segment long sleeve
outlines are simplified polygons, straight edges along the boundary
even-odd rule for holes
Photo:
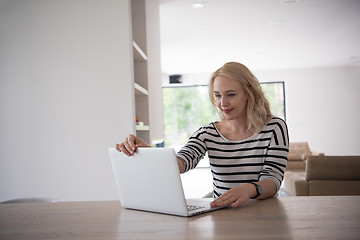
[[[180,149],[181,150],[177,153],[177,157],[181,159],[184,163],[185,165],[185,172],[196,167],[199,162],[205,155],[207,150],[205,142],[206,128],[208,127],[204,126],[206,127],[202,127],[195,132],[189,139],[186,145]]]
[[[263,133],[271,132],[271,138],[270,143],[267,149],[264,160],[264,165],[262,170],[260,173],[260,179],[258,180],[270,179],[274,182],[278,191],[282,182],[284,174],[286,167],[288,157],[289,143],[288,130],[285,122],[281,119],[277,118],[273,118],[273,121],[269,122],[264,128]]]

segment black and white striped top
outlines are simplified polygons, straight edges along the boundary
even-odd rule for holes
[[[287,162],[289,143],[288,132],[286,123],[281,118],[273,117],[264,127],[261,132],[241,141],[230,141],[223,137],[217,129],[214,122],[200,128],[190,137],[188,143],[177,153],[177,157],[181,159],[185,165],[185,172],[195,167],[208,151],[209,158],[213,179],[213,183],[214,197],[216,198],[228,190],[244,183],[255,182],[266,179],[271,179],[275,184],[278,192],[282,181]]]

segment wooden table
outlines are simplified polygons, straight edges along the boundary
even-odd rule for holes
[[[189,218],[130,210],[122,209],[118,201],[88,202],[34,203],[0,204],[0,239],[24,239],[28,240],[33,239],[39,240],[44,239],[94,239],[98,240],[107,239],[166,239],[170,240],[181,239],[281,239],[360,239],[360,196],[345,196],[343,197],[282,197],[259,201],[253,200],[245,205],[235,209],[224,209]]]

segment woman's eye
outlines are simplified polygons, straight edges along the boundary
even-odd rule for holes
[[[237,94],[228,94],[228,97],[233,97]]]
[[[222,96],[219,94],[215,94],[215,96],[214,94],[215,98],[220,98]]]

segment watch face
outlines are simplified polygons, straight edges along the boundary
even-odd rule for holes
[[[263,190],[261,186],[259,185],[257,185],[257,190],[259,195],[263,194]]]

